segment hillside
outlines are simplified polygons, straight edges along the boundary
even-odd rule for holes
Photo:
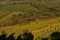
[[[2,4],[0,5],[0,11],[1,13],[0,13],[0,19],[1,21],[0,21],[0,26],[10,26],[10,25],[12,26],[12,25],[20,24],[21,23],[22,24],[23,23],[24,24],[24,23],[27,23],[32,21],[35,21],[35,20],[40,20],[40,19],[49,19],[50,18],[60,17],[60,6],[59,5],[60,5],[59,3],[60,3],[60,1],[58,0],[56,1],[56,0],[52,1],[50,0],[50,1],[46,0],[45,1],[43,0],[40,1],[40,0],[35,0],[35,1],[34,0],[25,0],[26,2],[22,1],[22,4],[21,1],[18,1],[18,0],[13,0],[14,1],[11,0],[6,2],[6,1],[1,1],[0,3],[3,2],[3,3],[7,3],[7,4]],[[27,2],[29,2],[27,3]],[[17,2],[16,1],[17,1]],[[12,3],[11,2],[12,2]],[[11,3],[11,4],[10,4]]]
[[[23,33],[21,32],[27,30],[27,29],[33,33],[34,37],[34,38],[38,38],[36,39],[39,40],[38,36],[39,37],[40,36],[40,40],[42,38],[49,37],[52,32],[54,32],[59,31],[60,33],[60,0],[0,0],[0,35],[1,35],[3,30],[4,31],[9,35],[6,36],[8,36],[13,32],[16,34],[13,36],[17,37],[20,33]]]
[[[29,23],[29,24],[22,25],[18,25],[9,27],[4,28],[6,27],[1,27],[0,30],[0,35],[2,31],[4,31],[9,35],[13,32],[15,32],[15,37],[17,37],[22,31],[27,29],[33,33],[35,37],[35,38],[39,36],[44,38],[45,37],[49,37],[49,36],[52,32],[59,31],[60,31],[60,24],[59,26],[60,22],[60,17],[58,18],[51,19],[45,20],[41,20]],[[16,28],[17,28],[17,29],[16,30]]]

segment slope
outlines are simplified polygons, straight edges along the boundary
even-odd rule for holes
[[[60,17],[58,18],[51,19],[45,20],[41,20],[29,23],[29,24],[22,25],[18,25],[9,27],[1,27],[0,30],[0,32],[1,30],[0,35],[2,31],[8,32],[7,33],[8,35],[12,33],[13,32],[15,32],[15,37],[17,37],[23,30],[28,29],[30,30],[28,31],[31,31],[34,35],[36,37],[40,35],[42,37],[48,37],[49,35],[50,34],[55,31],[60,31],[60,24],[59,26],[60,22],[59,19],[60,21]]]

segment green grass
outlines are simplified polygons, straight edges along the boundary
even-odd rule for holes
[[[0,5],[0,10],[11,11],[21,11],[26,12],[37,11],[37,9],[32,7],[28,4],[20,4],[16,5],[18,4],[13,5],[15,4],[11,4],[9,5]]]

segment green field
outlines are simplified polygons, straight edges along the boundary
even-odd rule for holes
[[[26,12],[37,11],[37,9],[33,7],[28,4],[12,4],[8,5],[0,5],[0,10],[5,11],[21,11]]]

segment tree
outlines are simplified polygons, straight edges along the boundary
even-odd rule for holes
[[[7,36],[5,32],[3,31],[0,37],[0,40],[6,40],[6,36]]]
[[[14,33],[10,34],[12,35],[8,35],[10,36],[5,39],[7,40],[15,40]]]
[[[60,40],[60,32],[54,32],[49,36],[51,36],[51,40]]]
[[[48,40],[48,38],[42,38],[42,40]]]
[[[33,40],[34,39],[34,35],[30,32],[29,33],[27,29],[26,31],[23,32],[23,40]]]
[[[21,38],[22,35],[20,34],[17,38],[17,40],[23,40],[22,36]]]

